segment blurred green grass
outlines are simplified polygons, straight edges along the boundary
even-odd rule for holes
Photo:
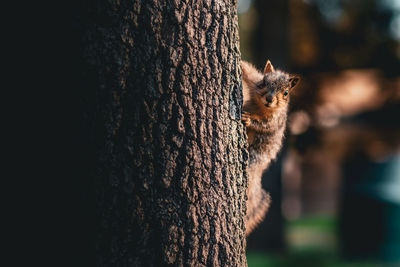
[[[365,267],[376,267],[391,266],[395,267],[400,265],[384,265],[383,263],[364,261],[356,261],[352,262],[340,260],[336,255],[328,253],[320,252],[318,250],[305,252],[290,253],[279,255],[267,254],[259,252],[248,252],[247,255],[248,267],[289,267],[293,266],[300,267]]]
[[[252,251],[248,251],[247,255],[248,267],[288,267],[292,266],[301,267],[374,267],[388,266],[393,267],[400,265],[390,265],[377,262],[365,261],[346,261],[340,258],[336,232],[337,219],[333,216],[315,216],[311,217],[306,217],[291,221],[286,222],[286,235],[288,247],[286,252],[281,254],[269,254],[262,252]]]

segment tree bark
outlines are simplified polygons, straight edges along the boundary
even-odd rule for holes
[[[88,124],[92,126],[97,158],[95,176],[97,222],[95,243],[97,266],[246,266],[245,249],[245,228],[244,223],[247,180],[246,171],[247,154],[244,128],[240,121],[242,100],[236,7],[236,1],[194,1],[140,0],[113,1],[109,0],[86,4],[81,21],[84,27],[85,85],[95,93],[94,112],[88,112]]]

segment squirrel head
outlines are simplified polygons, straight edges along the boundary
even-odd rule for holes
[[[296,75],[288,75],[290,74],[277,70],[276,72],[270,61],[268,60],[264,69],[263,76],[262,80],[256,83],[257,89],[257,97],[260,102],[267,108],[277,108],[285,106],[288,104],[290,94],[296,86],[300,80],[300,77]]]

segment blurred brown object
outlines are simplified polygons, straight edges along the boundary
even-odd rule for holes
[[[314,73],[304,77],[302,82],[296,91],[292,101],[292,113],[289,126],[294,134],[298,133],[300,128],[304,128],[298,120],[305,121],[302,123],[312,124],[317,127],[330,127],[338,124],[340,119],[344,117],[348,117],[368,111],[377,110],[387,104],[395,104],[400,102],[400,77],[390,78],[386,78],[380,69],[351,69],[338,72],[334,72]],[[300,115],[296,112],[305,112],[309,115]],[[311,122],[307,119],[306,116],[310,116]]]
[[[313,66],[317,62],[320,57],[319,41],[317,24],[314,23],[313,19],[315,15],[313,17],[312,10],[301,0],[291,0],[289,6],[290,22],[289,33],[292,40],[295,40],[289,48],[290,57],[293,65],[306,67]]]
[[[337,72],[318,72],[305,75],[301,84],[292,100],[292,110],[287,124],[291,134],[289,148],[283,167],[283,183],[284,187],[283,212],[286,217],[292,219],[306,213],[335,213],[338,204],[337,199],[341,184],[341,166],[343,162],[360,154],[366,155],[370,160],[376,162],[383,161],[391,155],[400,151],[400,121],[398,117],[400,113],[400,77],[387,78],[380,69],[351,69]]]

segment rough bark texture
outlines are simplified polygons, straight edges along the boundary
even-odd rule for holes
[[[240,121],[241,105],[240,61],[236,9],[236,1],[209,1],[127,0],[123,1],[98,1],[87,5],[84,22],[86,29],[84,34],[85,58],[90,68],[86,73],[87,86],[93,88],[96,94],[96,112],[88,118],[93,124],[96,147],[97,163],[95,178],[98,226],[96,230],[96,266],[246,266],[245,251],[245,228],[244,224],[247,178],[245,174],[247,156],[244,129]]]

